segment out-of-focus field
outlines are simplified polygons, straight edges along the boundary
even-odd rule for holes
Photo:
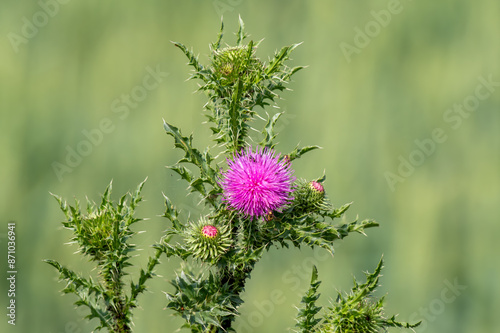
[[[326,190],[335,206],[354,201],[346,218],[375,218],[382,227],[368,230],[368,237],[354,234],[339,244],[334,258],[322,251],[277,249],[269,252],[257,266],[244,294],[245,303],[235,326],[242,332],[287,332],[292,325],[298,303],[309,282],[312,263],[317,265],[322,282],[320,304],[326,307],[337,291],[350,289],[353,273],[361,280],[363,271],[373,270],[382,254],[387,262],[379,295],[387,294],[387,313],[399,313],[399,320],[425,321],[417,332],[491,333],[500,327],[499,207],[500,195],[500,42],[500,3],[494,0],[390,1],[164,1],[23,1],[3,0],[0,13],[0,157],[0,251],[6,253],[7,222],[16,221],[17,245],[16,326],[7,325],[8,280],[1,278],[1,332],[60,333],[90,332],[95,323],[80,319],[87,313],[73,308],[74,296],[60,296],[55,270],[41,261],[50,257],[84,273],[91,265],[73,253],[77,247],[65,245],[71,235],[59,224],[64,217],[49,191],[70,200],[96,199],[112,179],[116,198],[148,178],[138,216],[151,218],[137,227],[146,231],[134,240],[142,250],[134,261],[144,268],[150,245],[159,239],[168,224],[162,217],[164,191],[196,219],[200,212],[196,198],[186,197],[185,184],[164,167],[181,157],[162,127],[162,118],[181,128],[184,134],[194,133],[194,144],[202,149],[210,143],[210,130],[202,124],[203,94],[194,94],[196,83],[185,79],[190,75],[184,55],[169,42],[178,41],[194,48],[204,63],[209,52],[208,44],[216,39],[222,13],[226,27],[225,41],[232,44],[240,13],[253,40],[264,39],[257,53],[264,60],[284,45],[303,42],[294,52],[291,65],[309,65],[298,73],[278,104],[286,113],[281,122],[278,150],[286,154],[298,144],[324,147],[293,163],[296,177],[311,179],[327,174]],[[172,290],[168,283],[180,263],[164,258],[149,292],[140,297],[134,319],[136,332],[174,332],[183,322],[165,308],[167,301],[162,291]],[[268,303],[272,291],[283,294],[279,302]],[[2,277],[7,273],[5,254],[1,257]]]

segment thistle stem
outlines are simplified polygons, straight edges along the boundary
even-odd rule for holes
[[[131,333],[132,331],[129,325],[128,311],[123,294],[123,284],[121,280],[123,275],[123,270],[120,264],[109,269],[103,270],[103,275],[106,289],[111,297],[111,301],[107,309],[111,315],[113,333]]]
[[[243,266],[238,269],[232,270],[228,267],[222,272],[221,283],[230,285],[233,293],[238,296],[244,291],[246,280],[250,275],[254,267],[255,262]],[[235,318],[235,315],[229,315],[222,320],[222,328],[221,332],[225,332],[232,327],[232,324]],[[239,305],[238,304],[234,304],[235,308]]]

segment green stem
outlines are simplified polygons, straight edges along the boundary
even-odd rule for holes
[[[241,99],[243,91],[243,82],[239,78],[235,85],[235,90],[233,93],[231,102],[229,110],[230,122],[230,133],[231,137],[230,139],[233,145],[233,153],[237,152],[243,147],[239,145],[241,145],[242,141],[239,125],[239,119],[241,118],[240,111],[242,107],[241,103]]]
[[[103,275],[105,283],[105,287],[111,299],[109,304],[107,310],[111,315],[113,333],[131,333],[132,331],[129,325],[129,318],[128,312],[123,294],[122,282],[121,279],[123,275],[123,271],[119,262],[117,265],[106,269],[103,271]]]
[[[246,280],[250,275],[254,267],[255,262],[252,262],[243,266],[238,269],[232,270],[227,268],[222,271],[221,284],[226,284],[230,285],[233,293],[238,296],[244,291]],[[223,330],[218,330],[221,332],[225,332],[232,327],[232,324],[235,318],[235,315],[230,315],[223,318],[222,322],[222,326]],[[236,308],[238,304],[234,304],[235,308]]]

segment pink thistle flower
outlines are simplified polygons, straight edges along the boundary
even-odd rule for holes
[[[216,237],[218,233],[218,229],[214,226],[210,225],[205,225],[202,229],[202,235],[208,238],[214,238]]]
[[[247,150],[235,155],[233,159],[228,161],[228,169],[223,175],[222,185],[224,201],[232,208],[250,217],[259,217],[281,208],[285,205],[292,199],[290,195],[293,192],[292,185],[295,179],[292,175],[293,171],[289,162],[280,159],[280,154],[276,155],[274,151],[266,148],[264,149],[257,148],[254,153],[250,146]]]

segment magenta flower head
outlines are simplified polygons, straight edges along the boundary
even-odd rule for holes
[[[253,148],[249,147],[240,153],[235,155],[233,159],[228,161],[228,170],[223,174],[223,178],[221,184],[224,200],[230,208],[236,210],[249,217],[262,217],[270,212],[278,210],[292,200],[290,195],[293,191],[292,185],[295,179],[292,174],[291,164],[284,160],[272,150],[267,148],[261,149],[258,147],[254,153],[252,149]]]

